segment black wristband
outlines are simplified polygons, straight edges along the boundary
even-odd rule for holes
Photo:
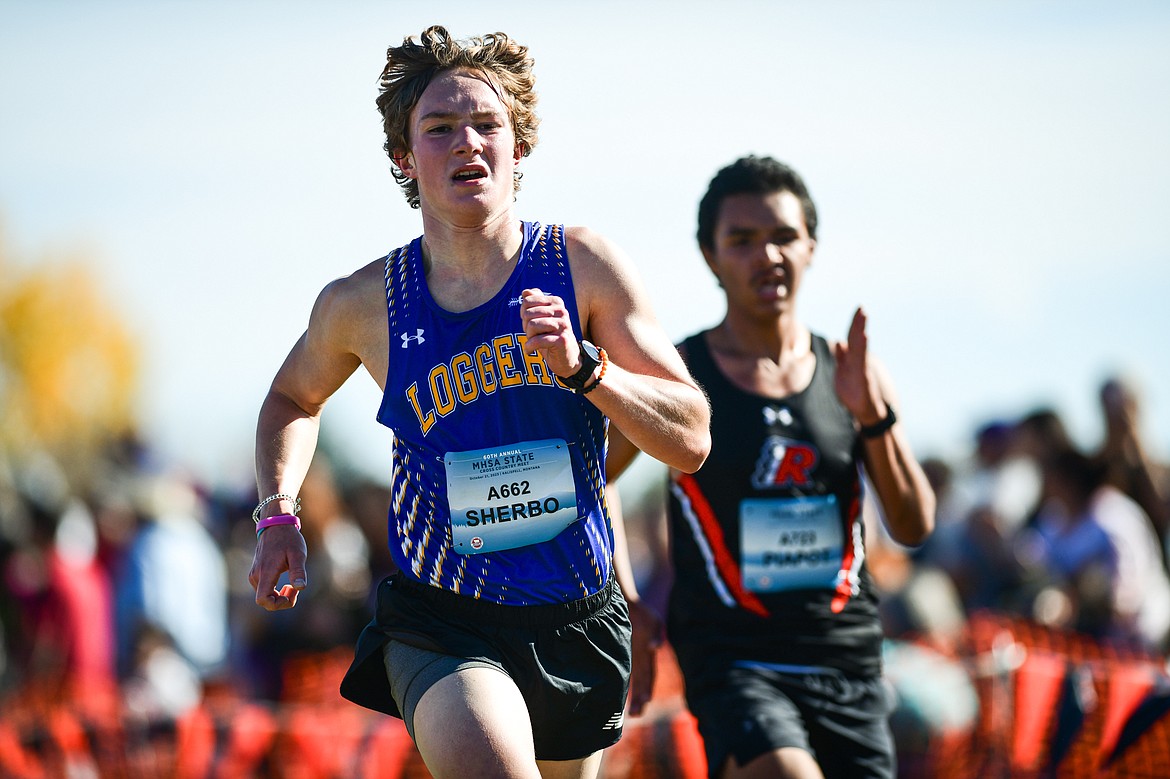
[[[567,377],[555,376],[558,383],[567,388],[580,393],[592,377],[598,366],[602,364],[602,356],[603,350],[586,340],[578,340],[580,352],[581,367],[574,375]]]
[[[860,426],[859,433],[861,437],[869,439],[878,438],[891,429],[893,425],[897,422],[897,417],[893,406],[887,403],[887,414],[885,418],[869,426]]]

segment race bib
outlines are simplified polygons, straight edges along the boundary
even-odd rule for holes
[[[842,523],[835,495],[805,497],[766,499],[744,499],[740,505],[740,524],[741,562],[745,589],[761,593],[800,589],[835,587],[843,559],[843,534]]]
[[[567,442],[560,439],[547,439],[463,452],[447,452],[445,459],[452,537],[455,551],[461,554],[475,554],[516,548],[550,540],[578,519],[575,483]]]

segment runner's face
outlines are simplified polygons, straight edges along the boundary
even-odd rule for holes
[[[513,199],[513,173],[521,157],[515,139],[507,109],[495,92],[479,75],[466,70],[453,70],[439,74],[430,83],[412,112],[409,126],[410,152],[398,162],[404,173],[418,182],[423,208],[450,208],[493,211],[510,205]]]
[[[772,317],[792,310],[802,276],[811,263],[816,241],[809,236],[801,203],[790,191],[765,194],[738,194],[727,197],[721,204],[714,234],[714,250],[704,249],[705,259],[722,286],[728,299],[729,308],[746,314]]]

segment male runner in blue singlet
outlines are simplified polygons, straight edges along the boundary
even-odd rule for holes
[[[672,471],[669,516],[673,576],[666,630],[685,678],[687,704],[698,721],[712,777],[741,779],[747,777],[894,777],[894,756],[881,684],[881,629],[873,586],[866,568],[861,510],[862,466],[875,488],[890,535],[902,544],[920,544],[933,528],[934,496],[897,420],[895,392],[885,370],[867,351],[866,315],[858,308],[844,342],[831,342],[812,332],[797,317],[797,296],[816,247],[816,210],[803,182],[793,170],[770,158],[745,157],[718,172],[700,204],[698,238],[702,253],[726,297],[726,315],[717,326],[686,339],[679,348],[694,377],[708,393],[712,409],[712,448],[706,463],[695,473]],[[637,452],[636,442],[613,429],[607,467],[612,480]],[[636,713],[652,682],[652,668],[636,662],[631,710]],[[635,660],[649,656],[644,646],[656,639],[654,627],[635,630]],[[637,625],[653,626],[657,619],[631,598]]]
[[[259,605],[270,610],[293,607],[306,580],[305,547],[295,515],[298,490],[314,452],[322,406],[361,364],[384,391],[377,419],[395,431],[388,542],[400,572],[379,584],[376,617],[362,636],[341,693],[360,704],[402,717],[434,776],[596,777],[603,749],[620,738],[630,662],[628,613],[612,572],[613,537],[604,501],[604,452],[608,420],[614,420],[639,447],[686,473],[700,467],[710,446],[707,402],[658,324],[628,259],[611,243],[585,228],[521,221],[513,211],[521,161],[536,143],[532,62],[524,48],[501,33],[459,42],[438,26],[389,49],[378,100],[395,176],[422,217],[424,234],[322,290],[305,333],[289,353],[262,405],[257,429],[258,543],[250,578]],[[286,570],[292,584],[276,586]]]

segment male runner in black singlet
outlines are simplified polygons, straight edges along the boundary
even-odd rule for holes
[[[707,390],[712,406],[712,450],[704,466],[692,475],[672,471],[669,513],[674,581],[668,607],[667,632],[684,674],[688,706],[698,720],[712,777],[894,777],[894,755],[881,679],[881,631],[874,588],[865,565],[861,465],[875,489],[891,537],[905,545],[921,544],[932,530],[935,498],[897,420],[895,393],[886,372],[867,351],[866,315],[858,308],[844,342],[833,342],[811,332],[797,317],[797,296],[816,247],[816,210],[802,179],[789,167],[769,158],[745,157],[717,173],[700,205],[698,239],[704,257],[726,296],[727,314],[717,326],[686,339],[679,347],[696,380]],[[638,627],[656,620],[631,598],[635,619],[634,700],[644,700],[653,674],[637,660],[654,634]],[[611,479],[623,470],[637,450],[612,428],[607,468]]]

